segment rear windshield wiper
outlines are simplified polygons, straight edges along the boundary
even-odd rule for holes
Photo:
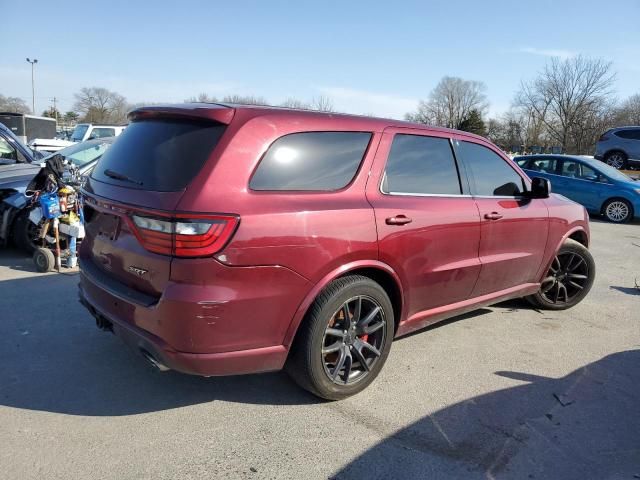
[[[136,184],[140,186],[144,184],[140,181],[136,180],[121,173],[108,169],[104,170],[104,174],[110,177],[118,180],[125,181]]]

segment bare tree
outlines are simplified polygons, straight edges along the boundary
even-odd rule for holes
[[[631,96],[623,102],[617,111],[615,121],[616,126],[629,125],[640,125],[640,93]]]
[[[225,96],[222,101],[225,103],[229,103],[247,105],[268,105],[267,101],[264,97],[251,95],[241,95],[236,94]]]
[[[307,110],[311,109],[312,107],[310,104],[295,98],[291,97],[290,97],[280,104],[280,106],[288,108],[300,109]]]
[[[465,80],[461,78],[444,76],[430,94],[426,101],[420,101],[417,111],[406,115],[407,120],[452,128],[458,128],[464,121],[468,119],[472,111],[476,110],[479,114],[485,113],[488,104],[485,92],[486,88],[485,84],[479,81]]]
[[[74,111],[79,112],[82,116],[82,121],[86,121],[94,123],[122,123],[126,122],[126,115],[129,109],[129,105],[125,97],[117,93],[101,87],[83,87],[75,96]]]
[[[521,112],[529,116],[539,129],[542,125],[553,141],[561,145],[564,151],[581,153],[590,147],[583,137],[589,123],[596,124],[594,116],[603,115],[611,103],[611,89],[616,74],[611,72],[611,62],[579,56],[564,60],[554,57],[534,80],[522,83],[514,104]],[[575,136],[580,132],[580,138]]]
[[[329,97],[321,95],[312,99],[310,106],[311,109],[322,112],[333,112],[335,111],[334,107],[333,102]]]
[[[219,100],[214,96],[210,96],[209,94],[202,92],[204,93],[200,93],[196,96],[193,96],[185,100],[185,103],[217,103]]]
[[[6,97],[0,94],[0,111],[6,112],[17,113],[30,113],[31,111],[24,100],[18,97]]]

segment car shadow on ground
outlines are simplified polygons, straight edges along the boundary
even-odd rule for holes
[[[331,477],[337,480],[353,479],[425,478],[435,454],[467,468],[470,478],[561,478],[566,480],[592,478],[640,478],[640,416],[637,412],[637,403],[640,396],[640,349],[611,354],[558,379],[541,377],[524,372],[494,372],[498,375],[524,382],[520,385],[471,398],[430,414],[385,439],[355,459]]]
[[[596,214],[589,214],[589,221],[592,223],[600,223],[607,224],[614,228],[619,225],[635,225],[640,226],[640,217],[636,217],[628,222],[624,223],[616,223],[606,220],[603,216]]]
[[[3,314],[0,323],[0,404],[18,408],[77,415],[102,416],[128,415],[163,410],[219,400],[255,404],[308,404],[322,402],[298,387],[282,372],[254,375],[208,378],[185,375],[175,372],[158,372],[149,367],[142,357],[128,348],[116,337],[97,329],[93,318],[77,301],[78,271],[68,271],[64,274],[38,274],[26,278],[0,279],[0,310]],[[19,271],[34,271],[30,258],[16,251],[0,251],[0,266]],[[489,313],[489,309],[483,308],[414,332],[419,333]],[[528,307],[526,302],[513,301],[498,305],[509,309]]]
[[[633,295],[640,295],[640,286],[633,287],[615,286],[611,285],[610,288],[626,294]]]
[[[0,405],[18,408],[76,415],[103,416],[127,415],[158,411],[219,400],[255,404],[308,404],[320,401],[298,387],[283,373],[211,378],[191,376],[173,372],[156,372],[137,354],[127,348],[117,337],[96,329],[94,318],[77,302],[78,275],[76,271],[66,274],[38,274],[24,278],[0,279],[0,401]],[[0,252],[0,266],[23,271],[28,270],[30,260],[13,251]]]

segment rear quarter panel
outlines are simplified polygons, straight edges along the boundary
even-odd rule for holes
[[[231,241],[217,257],[219,261],[232,266],[265,265],[280,265],[290,269],[314,283],[343,264],[365,259],[374,260],[378,258],[377,237],[374,213],[365,196],[365,187],[374,154],[380,139],[380,132],[372,132],[372,138],[359,170],[351,184],[342,190],[331,192],[252,191],[248,189],[249,180],[263,154],[276,139],[287,134],[303,131],[372,131],[355,127],[350,122],[329,116],[325,119],[315,116],[280,116],[273,114],[243,118],[244,112],[238,111],[224,138],[219,161],[208,164],[189,187],[180,202],[178,210],[233,213],[240,215],[241,219],[238,229]]]

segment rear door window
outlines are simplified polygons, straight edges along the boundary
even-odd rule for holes
[[[456,143],[456,154],[462,159],[472,178],[473,194],[480,196],[520,196],[524,191],[524,182],[522,177],[500,156],[485,146],[470,142],[461,141]]]
[[[201,169],[213,151],[225,129],[225,125],[216,122],[189,120],[169,120],[155,119],[132,122],[105,153],[98,162],[92,174],[92,178],[102,182],[130,188],[157,191],[182,191]]]
[[[627,130],[621,130],[617,132],[615,132],[615,135],[621,138],[635,140],[640,140],[640,129],[629,129]]]
[[[269,148],[260,162],[250,182],[250,188],[254,190],[271,191],[334,191],[345,187],[352,181],[361,163],[372,135],[370,132],[305,132],[289,134],[276,140]]]
[[[457,168],[449,139],[415,135],[397,134],[394,138],[386,165],[382,188],[383,193],[418,195],[430,194],[435,195],[458,195],[462,193]]]

